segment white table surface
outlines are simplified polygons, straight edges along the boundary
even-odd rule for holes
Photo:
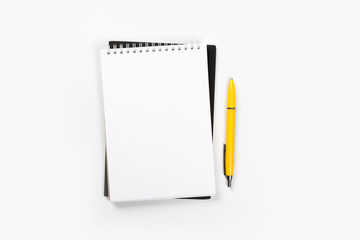
[[[358,1],[217,1],[97,1],[1,1],[0,6],[0,190],[0,239],[220,239],[226,237],[232,239],[359,239],[360,211],[359,175],[360,165],[360,69],[360,7]],[[143,203],[113,204],[103,197],[104,135],[100,82],[99,49],[106,47],[109,40],[170,41],[199,41],[217,45],[217,58],[214,151],[216,170],[217,195],[210,201],[173,200]],[[225,135],[225,111],[227,83],[230,75],[236,80],[237,98],[236,141],[236,165],[233,188],[227,189],[222,171],[222,146]]]

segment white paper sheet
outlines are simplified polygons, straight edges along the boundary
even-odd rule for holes
[[[215,185],[211,125],[206,45],[200,45],[200,50],[196,47],[185,50],[183,45],[180,51],[176,45],[174,50],[156,47],[154,53],[149,46],[149,52],[134,47],[120,55],[120,50],[111,50],[109,55],[107,49],[101,50],[101,58],[108,160],[109,194],[111,201],[133,201],[163,199],[215,195]]]

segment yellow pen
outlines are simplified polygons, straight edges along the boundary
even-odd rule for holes
[[[228,187],[231,187],[231,183],[233,175],[234,165],[234,152],[235,130],[235,88],[233,79],[231,78],[229,85],[228,91],[227,112],[227,117],[226,138],[226,145],[224,146],[225,156],[225,174],[227,179],[228,185]]]

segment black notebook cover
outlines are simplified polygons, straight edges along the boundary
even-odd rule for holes
[[[215,77],[216,55],[216,46],[214,45],[207,45],[208,70],[209,80],[210,105],[211,111],[211,117],[212,133],[213,131],[214,106],[215,92]],[[110,48],[120,48],[120,44],[124,47],[136,47],[145,46],[145,44],[149,45],[150,46],[156,46],[171,45],[171,43],[161,43],[143,42],[121,41],[109,41],[109,44]],[[108,196],[108,191],[107,170],[107,155],[105,151],[105,167],[104,196]],[[188,199],[209,199],[212,197],[208,196],[202,196],[204,197],[199,197],[185,198]]]

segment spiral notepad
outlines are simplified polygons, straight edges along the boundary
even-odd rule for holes
[[[139,46],[131,48],[125,45],[115,49],[107,49],[101,50],[101,59],[107,146],[109,197],[111,201],[129,201],[167,199],[214,195],[215,189],[212,143],[206,44],[180,44],[167,46]]]

